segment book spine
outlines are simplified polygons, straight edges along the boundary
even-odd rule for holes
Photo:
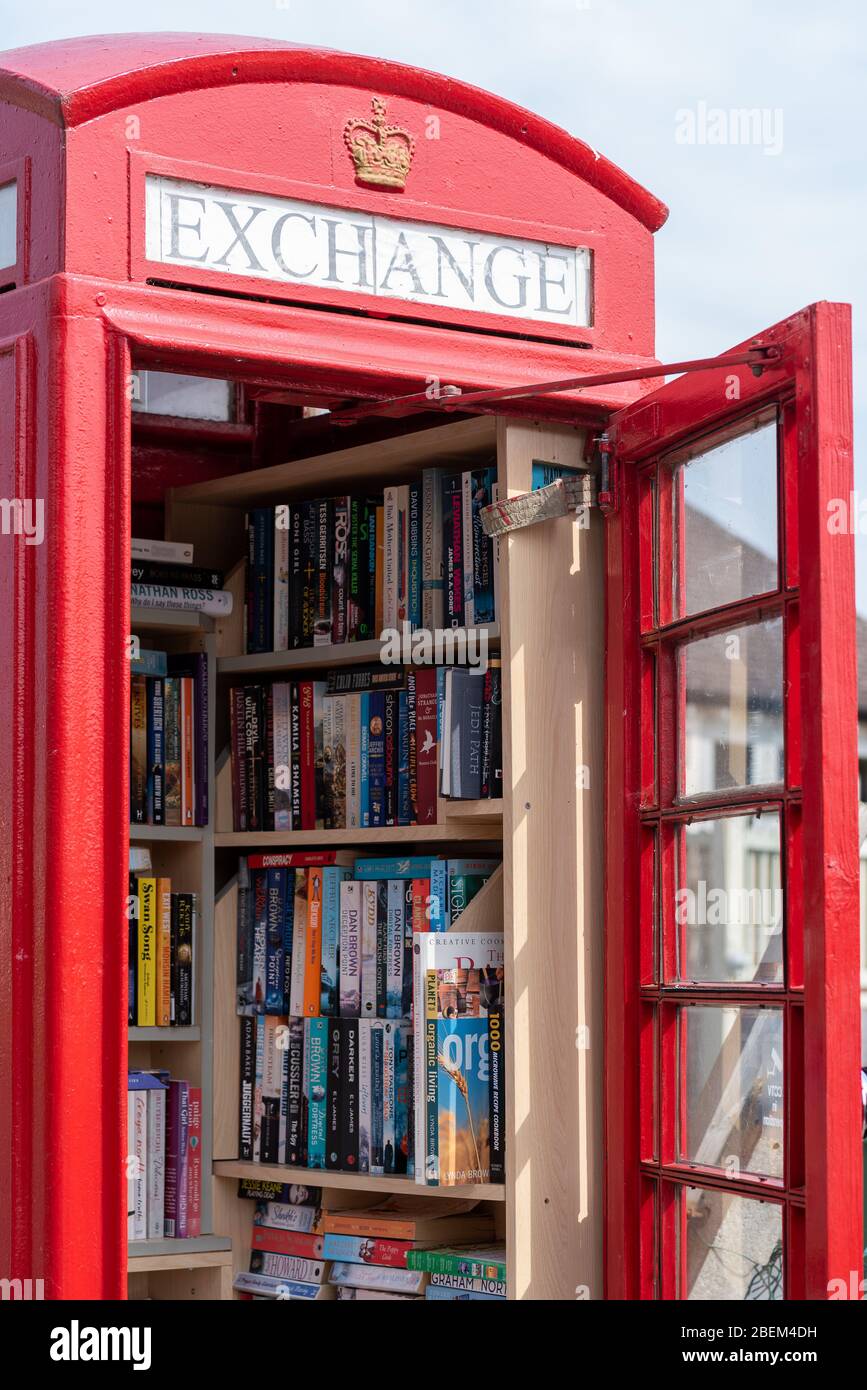
[[[359,752],[359,823],[362,828],[368,828],[371,823],[369,757],[370,725],[370,694],[362,693],[358,696],[359,702],[359,727],[360,731]]]
[[[147,1148],[147,1091],[132,1092],[132,1124],[130,1138],[131,1155],[136,1175],[134,1190],[134,1206],[132,1218],[132,1240],[145,1240],[148,1233],[147,1212],[148,1179],[147,1164],[148,1157]]]
[[[505,1180],[505,1008],[501,991],[496,1003],[488,1008],[488,1033],[489,1123],[490,1179],[492,1183],[503,1184]]]
[[[422,569],[423,565],[422,542],[422,486],[418,483],[409,485],[408,496],[408,603],[407,619],[412,629],[422,627]]]
[[[386,766],[385,693],[376,692],[368,696],[369,719],[368,724],[368,773],[370,820],[370,828],[386,827]]]
[[[294,945],[295,885],[295,870],[287,866],[284,871],[282,940],[283,938],[283,970],[281,1015],[288,1015],[290,1011],[292,964]]]
[[[252,1010],[253,996],[253,939],[254,935],[253,912],[253,897],[249,866],[246,857],[241,856],[239,860],[237,888],[236,947],[236,1004],[238,1013],[243,1014]]]
[[[401,826],[408,826],[413,823],[410,776],[410,744],[408,690],[397,691],[397,790],[396,823]]]
[[[410,1138],[412,1107],[412,1064],[411,1025],[402,1022],[395,1027],[394,1037],[395,1055],[394,1105],[395,1117],[395,1159],[394,1172],[407,1175],[412,1171],[411,1144]]]
[[[130,682],[131,720],[130,751],[130,823],[147,824],[148,742],[147,696],[147,678],[143,676],[132,676]]]
[[[463,626],[472,627],[475,621],[474,594],[472,500],[473,496],[473,475],[471,471],[465,471],[462,475],[462,539],[464,616]]]
[[[443,565],[443,522],[441,481],[439,472],[433,468],[423,471],[422,484],[422,624],[430,633],[443,628],[444,622]]]
[[[224,572],[202,567],[133,559],[131,565],[131,582],[138,584],[178,587],[189,587],[221,590],[224,586]]]
[[[128,921],[128,1026],[137,1025],[137,973],[139,902],[137,880],[133,873],[129,873],[128,878],[127,917]]]
[[[270,869],[264,872],[266,883],[265,929],[264,1008],[267,1014],[282,1015],[284,1011],[285,962],[284,931],[286,884],[286,871],[279,869]]]
[[[301,628],[299,645],[303,647],[312,646],[314,642],[314,632],[317,607],[318,583],[317,508],[314,502],[306,501],[301,504],[302,527],[301,534]]]
[[[157,882],[156,964],[156,1011],[155,1022],[156,1026],[167,1027],[171,1025],[171,914],[172,908],[171,879],[161,877]]]
[[[398,766],[398,715],[399,705],[396,691],[385,691],[384,696],[384,736],[385,778],[385,826],[393,826],[397,824]]]
[[[178,977],[177,1020],[178,1026],[191,1026],[193,1022],[193,996],[195,924],[197,902],[196,895],[191,893],[179,893],[178,898]]]
[[[376,943],[376,1017],[384,1019],[387,1014],[388,933],[388,880],[380,880],[375,883],[376,892],[377,932]]]
[[[388,879],[387,884],[387,949],[386,972],[386,1004],[384,1016],[390,1019],[401,1018],[405,920],[406,884],[401,880]]]
[[[375,513],[375,535],[374,608],[375,618],[373,636],[379,638],[384,628],[384,560],[385,540],[384,505],[377,505]]]
[[[245,695],[243,687],[233,687],[230,692],[230,754],[232,785],[233,823],[235,831],[244,831],[248,830],[247,779],[245,763],[244,725]],[[178,824],[180,824],[180,793],[178,797]],[[180,763],[178,769],[178,788],[180,792]]]
[[[371,1044],[371,1135],[369,1172],[373,1176],[384,1176],[383,1127],[383,1082],[384,1052],[383,1021],[376,1019],[371,1022],[370,1032]]]
[[[189,1090],[189,1116],[187,1158],[187,1237],[196,1239],[201,1233],[201,1153],[202,1131],[202,1094],[200,1088],[191,1086]]]
[[[341,1082],[342,1070],[345,1064],[342,1054],[342,1038],[339,1019],[331,1019],[328,1023],[327,1035],[328,1043],[326,1114],[325,1169],[338,1170],[341,1165]]]
[[[439,1107],[438,1084],[437,1017],[437,977],[435,971],[427,971],[424,978],[425,1020],[425,1077],[424,1100],[426,1120],[425,1143],[425,1160],[426,1181],[428,1185],[437,1185],[439,1180]]]
[[[415,913],[415,900],[416,886],[420,880],[403,881],[403,953],[401,967],[400,1011],[398,1017],[405,1019],[410,1018],[412,1013],[413,937]]]
[[[331,803],[334,828],[344,829],[348,826],[347,809],[347,736],[348,696],[334,696],[332,700],[332,759],[331,782]]]
[[[302,794],[302,741],[301,710],[299,684],[293,681],[290,685],[289,728],[290,775],[291,793],[291,829],[300,829],[303,825]]]
[[[494,622],[496,615],[493,572],[494,552],[493,540],[484,533],[481,521],[481,510],[493,500],[493,488],[496,477],[496,467],[473,471],[472,510],[473,620],[476,625],[486,625]]]
[[[303,626],[303,560],[302,527],[303,521],[301,508],[294,506],[290,509],[290,528],[288,602],[289,606],[288,627],[288,639],[290,647],[294,649],[302,646]]]
[[[301,829],[314,831],[317,827],[316,784],[314,716],[314,700],[313,681],[301,681],[299,685],[301,731],[300,777],[301,781]]]
[[[464,623],[463,600],[462,491],[462,475],[443,475],[442,480],[444,616],[444,625],[454,628],[461,628]]]
[[[291,756],[290,751],[290,685],[285,682],[277,682],[272,686],[273,710],[273,740],[272,744],[274,797],[273,818],[275,830],[290,831],[292,826]]]
[[[251,1258],[251,1273],[274,1278],[284,1281],[296,1281],[306,1284],[319,1284],[323,1283],[324,1267],[322,1261],[275,1252],[256,1251]]]
[[[313,1018],[319,1015],[321,988],[322,905],[323,875],[321,868],[313,867],[308,872],[308,888],[305,957],[303,1016]]]
[[[178,1013],[178,983],[179,961],[178,945],[179,939],[179,894],[173,893],[171,897],[170,956],[170,1017],[172,1026],[177,1023]]]
[[[305,1021],[299,1018],[289,1018],[288,1025],[287,1131],[285,1161],[292,1166],[303,1167],[306,1163],[306,1120],[303,1109],[304,1043]]]
[[[253,1095],[255,1079],[255,1050],[256,1022],[252,1016],[243,1016],[240,1021],[241,1032],[240,1055],[240,1109],[239,1156],[242,1161],[253,1161]]]
[[[294,877],[295,888],[294,905],[293,945],[290,981],[290,1016],[304,1017],[304,990],[306,963],[307,914],[308,910],[307,869],[296,869]]]
[[[431,932],[443,932],[447,930],[449,925],[448,871],[448,862],[441,860],[433,860],[431,866],[429,928]]]
[[[395,1043],[396,1028],[392,1021],[386,1020],[382,1027],[383,1049],[383,1092],[382,1099],[383,1121],[383,1168],[385,1174],[393,1174],[396,1170],[395,1156],[396,1146],[395,1102],[395,1084],[396,1066]]]
[[[165,825],[180,826],[181,820],[180,781],[181,777],[180,720],[180,686],[178,677],[167,676],[164,681],[164,774],[165,796]]]
[[[340,890],[342,881],[346,876],[346,871],[336,867],[325,867],[321,870],[323,883],[320,989],[319,1012],[324,1016],[336,1016],[339,1011],[338,997],[340,946]]]
[[[273,541],[274,551],[273,574],[273,651],[289,650],[289,583],[290,561],[290,534],[291,522],[290,509],[284,504],[274,508],[274,532]]]
[[[384,491],[384,565],[382,629],[397,629],[399,571],[398,518],[398,487],[387,487]]]
[[[182,676],[180,681],[181,689],[181,823],[185,826],[192,826],[195,822],[194,735],[194,695],[192,678]]]
[[[332,608],[332,557],[333,545],[332,528],[333,506],[329,499],[320,499],[316,504],[316,589],[313,644],[318,645],[330,645],[332,640],[333,621]]]
[[[437,819],[438,758],[436,703],[436,687],[437,673],[434,668],[426,667],[413,672],[415,679],[416,769],[417,795],[414,810],[418,824],[435,824]]]
[[[355,829],[360,827],[360,761],[361,729],[360,725],[361,703],[361,695],[356,693],[344,696],[346,751],[345,761],[346,769],[345,779],[346,785],[345,820],[346,828]]]
[[[146,585],[133,583],[131,587],[131,603],[142,607],[160,610],[175,609],[191,612],[198,612],[218,617],[227,617],[231,615],[233,606],[233,596],[231,591],[194,587],[182,587],[163,585]]]
[[[340,883],[339,1010],[341,1017],[356,1018],[361,1016],[361,967],[360,942],[361,913],[360,909],[362,886],[359,882],[348,879]]]
[[[490,1279],[506,1284],[506,1267],[505,1260],[474,1258],[472,1253],[458,1250],[450,1251],[412,1249],[407,1254],[407,1269],[447,1276],[477,1279]]]
[[[263,1091],[265,1058],[265,1016],[260,1014],[255,1017],[255,1068],[253,1094],[253,1147],[252,1160],[260,1163],[262,1156],[262,1138],[264,1107]]]
[[[408,620],[409,604],[408,590],[409,584],[409,556],[408,551],[409,529],[409,486],[403,485],[397,489],[397,568],[396,573],[397,581],[396,626],[399,631],[403,631],[403,624]]]
[[[251,1244],[253,1250],[260,1250],[278,1254],[284,1254],[311,1260],[319,1260],[323,1258],[324,1238],[321,1234],[281,1230],[253,1225]]]
[[[186,543],[140,538],[131,538],[131,556],[134,561],[147,561],[183,565],[185,569],[192,566],[193,554],[193,546]]]
[[[365,882],[361,886],[361,1016],[371,1018],[376,1017],[377,989],[377,885],[373,882]]]
[[[193,728],[194,750],[195,806],[195,825],[203,827],[208,824],[209,816],[208,746],[209,742],[209,702],[208,659],[206,653],[202,652],[195,656],[195,672],[193,680]]]
[[[361,1173],[369,1172],[370,1161],[371,1117],[372,1096],[371,1091],[371,1021],[361,1017],[358,1021],[358,1131],[357,1170]]]
[[[147,677],[148,711],[148,818],[150,824],[161,825],[165,823],[164,780],[164,690],[162,678]]]
[[[341,1035],[342,1078],[341,1082],[339,1167],[345,1171],[357,1171],[358,1165],[359,1049],[359,1020],[355,1018],[339,1019]]]
[[[149,1089],[145,1094],[147,1102],[147,1238],[154,1240],[162,1239],[164,1232],[166,1122],[166,1091],[162,1089]]]
[[[157,922],[157,880],[150,877],[140,877],[138,885],[139,892],[138,946],[137,993],[137,1014],[139,1026],[156,1026],[156,944]]]
[[[308,1149],[307,1162],[309,1168],[325,1168],[327,1104],[326,1100],[328,1040],[327,1035],[327,1020],[319,1018],[306,1019],[305,1049],[307,1056],[308,1130]]]
[[[340,496],[334,500],[333,507],[332,607],[332,634],[331,639],[334,644],[342,644],[348,640],[349,630],[348,600],[349,596],[350,520],[351,499],[347,496]]]

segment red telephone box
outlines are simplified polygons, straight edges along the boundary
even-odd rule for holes
[[[44,537],[3,536],[2,918],[0,1275],[46,1279],[49,1297],[121,1297],[125,1291],[124,1157],[126,1037],[124,904],[128,842],[129,518],[132,507],[161,506],[165,489],[239,466],[233,458],[179,474],[172,450],[136,469],[129,436],[132,367],[228,379],[248,389],[256,424],[211,430],[226,449],[243,436],[259,465],[280,456],[267,406],[316,399],[337,417],[418,429],[449,410],[587,430],[606,514],[606,558],[595,574],[606,600],[605,1041],[590,1069],[605,1080],[606,1119],[590,1142],[605,1156],[605,1296],[690,1297],[690,1222],[718,1232],[736,1202],[760,1205],[785,1297],[827,1297],[828,1281],[859,1267],[856,726],[852,540],[827,531],[827,503],[848,496],[852,480],[848,309],[820,304],[662,388],[654,352],[652,236],[666,208],[598,153],[540,118],[466,84],[394,63],[260,40],[201,35],[130,35],[65,41],[4,54],[0,63],[0,434],[7,516],[24,516],[12,502],[44,502]],[[694,892],[693,843],[724,836],[738,816],[776,833],[786,910],[758,964],[698,971],[690,964],[691,924],[675,917],[678,891]],[[690,1061],[706,1028],[763,1078],[759,1142],[726,1167],[730,1136],[695,1141]],[[726,467],[762,481],[760,573],[706,521],[724,512]],[[728,693],[716,764],[707,770],[689,742],[712,675]],[[556,1173],[565,1155],[544,1156],[545,1098],[519,1140]],[[507,1188],[507,1230],[516,1230],[529,1159]],[[538,1296],[530,1253],[516,1258],[518,1296]],[[574,1209],[540,1195],[539,1219],[576,1220]],[[543,1288],[567,1289],[582,1272],[572,1265]],[[775,720],[782,762],[762,763]],[[782,1101],[769,1091],[772,1066],[786,1077]]]

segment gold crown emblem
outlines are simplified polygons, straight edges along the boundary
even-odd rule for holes
[[[352,118],[345,124],[344,139],[354,165],[358,181],[382,187],[404,188],[412,159],[415,143],[411,134],[403,128],[385,124],[386,103],[376,96],[372,100],[372,118]]]

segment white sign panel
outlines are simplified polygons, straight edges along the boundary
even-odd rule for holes
[[[17,185],[14,181],[0,187],[0,269],[16,266],[17,258]]]
[[[320,288],[389,297],[418,304],[580,327],[590,324],[591,254],[589,250],[391,218],[151,175],[146,179],[146,254],[149,261]]]

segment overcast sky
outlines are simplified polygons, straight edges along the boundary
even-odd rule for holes
[[[821,7],[806,0],[701,0],[407,0],[244,0],[152,0],[144,7],[122,7],[104,0],[31,0],[0,0],[0,47],[6,48],[79,34],[148,29],[258,34],[398,59],[450,74],[493,90],[553,120],[614,160],[670,206],[670,220],[657,236],[657,351],[663,362],[719,352],[816,299],[844,300],[854,305],[856,442],[864,439],[867,346],[862,310],[867,272],[867,184],[864,149],[867,126],[867,7],[862,0],[829,0]],[[756,144],[707,144],[713,110],[759,109],[765,125]],[[858,537],[859,609],[867,614],[867,534]],[[856,450],[856,485],[864,499],[867,532],[867,471]]]

